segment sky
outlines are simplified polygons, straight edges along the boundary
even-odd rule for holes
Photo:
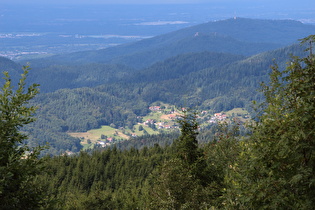
[[[281,10],[281,8],[304,9],[315,11],[315,0],[0,0],[0,10],[1,8],[1,4],[9,4],[13,5],[20,4],[27,4],[29,5],[34,4],[41,5],[45,4],[60,5],[66,5],[73,4],[77,5],[84,4],[133,4],[191,4],[210,4],[212,3],[227,6],[230,2],[234,6],[236,5],[240,7],[248,7],[260,5],[269,7],[275,9],[275,8]]]
[[[214,2],[220,1],[218,0],[27,0],[27,3],[77,3],[84,3],[91,4],[89,3],[100,4],[168,4],[173,3],[177,4],[192,3]],[[25,0],[1,0],[1,2],[10,3],[25,3]],[[248,1],[246,0],[241,0],[244,1]]]
[[[57,4],[55,3],[62,4],[76,4],[80,3],[91,4],[91,3],[96,4],[177,4],[192,3],[196,3],[209,2],[209,0],[32,0],[27,0],[27,3],[44,3]],[[25,0],[1,0],[1,2],[6,3],[25,3]],[[218,1],[216,0],[210,0],[211,1]]]
[[[27,1],[27,4],[35,3],[39,3],[44,4],[42,3],[59,4],[77,4],[81,3],[88,4],[94,3],[92,4],[178,4],[195,3],[193,4],[200,3],[207,3],[218,2],[225,3],[223,2],[229,3],[229,2],[233,3],[237,2],[242,3],[247,3],[255,1],[256,2],[260,2],[265,3],[273,2],[275,1],[267,0],[26,0],[1,0],[2,3],[11,3],[9,4],[24,3],[24,5]],[[290,4],[294,3],[299,4],[305,4],[305,6],[310,5],[314,5],[315,0],[298,0],[300,1],[292,0],[275,0],[278,2],[282,2],[286,4]]]

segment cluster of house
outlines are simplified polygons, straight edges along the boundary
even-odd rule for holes
[[[176,128],[173,126],[165,124],[165,122],[159,122],[157,123],[156,124],[158,129],[167,129]]]
[[[147,126],[149,126],[155,124],[155,120],[151,119],[147,119],[143,124]]]
[[[102,147],[106,147],[107,146],[112,144],[110,143],[112,143],[114,139],[112,137],[108,137],[106,140],[108,141],[104,142],[106,141],[98,141],[97,144],[98,144]]]
[[[147,119],[143,124],[147,126],[153,125],[153,124],[159,129],[167,128],[166,129],[174,128],[173,126],[167,125],[163,122],[156,123],[154,120],[150,119]],[[226,114],[222,113],[215,113],[211,118],[209,121],[209,123],[218,123],[218,122],[226,120],[228,117]],[[151,106],[150,105],[149,110],[154,111],[161,111],[161,107],[159,106]],[[170,112],[169,119],[174,120],[178,119],[178,115],[174,114],[174,111],[173,114],[171,113]],[[202,111],[201,114],[204,115],[208,114],[208,111]],[[183,108],[183,111],[187,109]]]
[[[97,144],[98,144],[102,147],[106,147],[108,145],[109,147],[110,143],[106,143],[103,141],[98,141]]]
[[[166,129],[177,128],[174,126],[169,125],[164,122],[155,122],[155,120],[151,119],[146,120],[144,123],[143,121],[143,125],[148,126],[154,125],[157,129]]]
[[[217,123],[217,122],[225,120],[227,117],[227,115],[222,113],[215,113],[214,116],[213,115],[209,121],[209,123]]]
[[[161,107],[159,106],[151,106],[150,105],[149,110],[154,111],[160,111],[161,109]]]

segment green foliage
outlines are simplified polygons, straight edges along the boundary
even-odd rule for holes
[[[122,141],[114,145],[116,147],[121,150],[128,150],[132,148],[139,149],[139,150],[146,147],[154,147],[157,145],[164,147],[173,143],[174,139],[178,138],[179,134],[176,132],[177,133],[172,132],[174,133],[163,133],[156,135],[151,135],[147,134],[142,136],[134,137],[127,141]]]
[[[20,77],[19,70],[21,69],[20,65],[19,65],[11,60],[7,58],[3,57],[0,56],[0,69],[4,69],[8,72],[9,72],[11,80],[13,80],[14,81],[19,79]],[[4,83],[4,80],[1,80],[0,83],[1,87]]]
[[[24,143],[27,139],[27,135],[20,131],[22,127],[34,121],[33,117],[36,107],[28,105],[29,101],[38,93],[38,85],[34,84],[26,88],[26,78],[29,70],[29,66],[26,66],[23,73],[16,89],[13,89],[10,78],[7,72],[4,72],[5,78],[5,82],[0,93],[0,177],[0,209],[35,209],[42,205],[43,199],[41,187],[34,182],[37,174],[42,170],[41,162],[38,158],[39,153],[43,148],[41,147],[31,148]]]
[[[112,83],[117,81],[133,72],[134,70],[126,66],[113,64],[109,64],[89,63],[90,64],[76,65],[53,65],[46,67],[38,67],[32,70],[30,76],[32,81],[36,82],[41,83],[41,92],[52,92],[61,89],[68,88],[91,87],[95,87],[104,84]]]
[[[177,158],[173,158],[170,160],[165,162],[162,166],[158,172],[154,185],[153,189],[151,193],[152,199],[150,208],[155,209],[201,209],[203,201],[208,199],[202,195],[202,188],[198,183],[193,172],[181,159]]]
[[[214,127],[215,131],[215,134],[212,141],[207,144],[204,149],[207,165],[208,163],[208,172],[207,176],[211,177],[212,184],[210,186],[212,201],[212,206],[219,208],[223,208],[228,199],[226,197],[226,192],[230,190],[230,183],[226,180],[230,175],[232,169],[233,171],[233,166],[239,162],[239,156],[242,150],[241,146],[243,141],[243,136],[239,134],[241,126],[234,122],[230,124],[223,123],[218,125]],[[211,174],[211,176],[208,175]]]
[[[198,114],[194,113],[190,113],[189,111],[184,110],[180,120],[177,121],[180,125],[181,136],[175,141],[175,145],[177,149],[177,155],[178,157],[189,165],[191,165],[197,161],[200,156],[200,152],[198,150],[198,143],[197,139],[198,131],[198,124],[196,120]]]
[[[198,147],[197,134],[198,136],[198,124],[196,120],[196,113],[185,110],[179,122],[181,129],[181,136],[174,141],[175,152],[173,158],[167,161],[153,173],[153,189],[150,195],[150,208],[155,209],[204,209],[217,204],[220,196],[221,195],[219,182],[218,172],[213,166],[213,162],[207,162],[204,150]]]
[[[310,54],[310,56],[304,58],[294,57],[283,72],[278,70],[278,66],[274,64],[270,78],[270,84],[262,86],[266,98],[266,102],[262,113],[259,120],[253,128],[253,133],[249,140],[244,143],[243,151],[240,156],[239,166],[235,164],[231,181],[232,185],[229,195],[229,205],[244,209],[312,209],[315,204],[314,194],[315,192],[315,159],[313,154],[314,150],[315,130],[315,62],[314,55]],[[308,36],[305,41],[314,41],[314,36]]]
[[[103,149],[90,153],[82,152],[78,155],[72,156],[61,156],[50,158],[46,158],[46,166],[49,173],[40,175],[39,180],[45,184],[46,190],[51,195],[51,199],[58,200],[51,208],[56,209],[84,209],[88,208],[103,209],[134,209],[138,207],[144,207],[146,198],[147,191],[144,186],[145,181],[156,166],[162,163],[165,159],[169,157],[171,153],[171,148],[169,147],[163,149],[156,144],[154,147],[150,148],[145,147],[140,150],[133,149],[121,151],[116,148],[108,149]]]

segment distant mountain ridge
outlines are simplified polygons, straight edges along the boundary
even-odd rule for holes
[[[3,78],[5,76],[2,73],[2,72],[7,71],[9,74],[12,80],[18,82],[19,76],[24,72],[21,70],[21,66],[13,61],[7,58],[3,57],[0,56],[0,71],[1,75],[0,78]],[[1,79],[0,82],[0,87],[2,83],[3,84],[4,81]]]
[[[206,23],[195,26],[188,28],[182,29],[182,31],[187,33],[195,31],[202,33],[214,33],[223,34],[234,38],[240,41],[259,43],[270,43],[279,44],[283,46],[298,42],[297,40],[311,34],[315,32],[315,25],[307,25],[295,20],[263,20],[259,19],[237,18],[234,19],[230,19]]]
[[[162,35],[136,42],[100,50],[78,52],[64,55],[58,55],[43,59],[33,60],[34,66],[43,67],[56,64],[73,65],[88,63],[116,63],[130,65],[135,68],[143,68],[170,57],[185,53],[206,51],[217,52],[224,52],[245,55],[251,55],[295,43],[299,39],[309,35],[315,32],[315,26],[303,24],[300,22],[292,20],[261,20],[241,18],[236,18],[202,24],[190,27]]]
[[[133,54],[121,56],[110,61],[116,63],[122,63],[126,65],[132,66],[134,68],[144,68],[162,60],[175,56],[182,54],[189,53],[196,53],[204,51],[245,55],[247,56],[274,49],[281,46],[276,44],[260,43],[250,43],[239,41],[231,37],[215,34],[206,34],[198,33],[198,35],[193,35],[157,48],[150,50],[137,52]]]

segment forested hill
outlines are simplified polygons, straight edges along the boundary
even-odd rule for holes
[[[193,53],[183,54],[169,58],[164,61],[161,61],[147,68],[137,71],[124,65],[110,64],[101,64],[93,63],[89,64],[65,66],[63,65],[55,65],[42,69],[33,69],[30,73],[30,78],[32,82],[39,83],[41,84],[41,92],[52,92],[59,89],[68,88],[95,87],[104,84],[112,84],[118,82],[131,82],[135,83],[166,80],[177,78],[198,70],[215,66],[221,66],[227,63],[233,62],[237,60],[246,58],[244,56],[222,53],[200,52],[202,53]]]
[[[181,30],[185,33],[190,33],[196,31],[200,33],[214,33],[223,34],[234,38],[241,41],[256,43],[274,43],[282,45],[282,46],[297,42],[297,40],[310,34],[314,33],[315,25],[307,25],[295,20],[263,20],[257,19],[239,18],[234,19],[230,19],[219,21],[211,22],[195,26]]]
[[[96,51],[81,52],[31,61],[31,69],[28,82],[40,84],[41,93],[32,103],[39,106],[37,113],[38,120],[27,128],[30,134],[30,145],[36,145],[36,141],[42,144],[49,142],[51,146],[49,152],[54,155],[67,150],[76,152],[81,149],[80,140],[67,134],[67,132],[85,131],[105,125],[112,125],[132,128],[138,121],[138,116],[145,116],[149,112],[148,107],[154,102],[162,102],[178,106],[190,106],[217,112],[231,109],[248,107],[252,100],[260,100],[261,96],[258,92],[260,82],[267,81],[273,59],[282,67],[289,60],[290,54],[301,55],[304,48],[296,44],[287,47],[277,48],[288,43],[292,43],[312,33],[315,27],[294,21],[256,20],[237,18],[203,24],[133,43]],[[6,59],[1,59],[3,67],[11,72],[14,78],[20,67],[16,64]],[[265,50],[278,48],[269,52]],[[280,36],[286,37],[281,41]]]
[[[15,80],[24,72],[21,70],[21,66],[7,58],[3,57],[0,56],[0,67],[1,73],[5,71],[7,71],[9,74],[11,78],[11,79]],[[4,80],[1,79],[0,82],[0,84],[3,84]],[[1,74],[0,78],[1,78],[5,75]]]
[[[208,51],[213,52],[230,53],[242,55],[251,55],[276,48],[281,46],[277,44],[263,43],[252,43],[240,41],[228,36],[212,33],[211,34],[201,33],[198,32],[182,39],[171,42],[166,45],[162,45],[159,47],[141,51],[136,51],[135,53],[122,56],[113,59],[109,62],[118,63],[122,63],[131,66],[135,68],[143,68],[153,64],[154,63],[168,58],[174,56],[185,53],[196,52]]]
[[[172,57],[160,62],[158,62],[147,68],[135,72],[129,76],[122,79],[123,82],[130,82],[134,83],[145,82],[157,82],[165,80],[169,80],[179,78],[194,72],[204,69],[212,67],[219,67],[224,65],[228,63],[232,63],[236,61],[241,60],[247,58],[244,56],[225,53],[218,53],[210,52],[204,51],[206,52],[195,53],[191,53],[183,54],[173,57]]]
[[[114,64],[92,63],[77,65],[53,65],[46,68],[32,68],[30,75],[30,81],[41,84],[41,92],[51,92],[55,91],[59,89],[69,88],[92,87],[104,84],[116,82],[123,78],[127,77],[135,71],[134,69],[124,65]]]
[[[298,44],[293,46],[257,55],[247,58],[240,56],[216,53],[205,53],[188,54],[172,58],[153,66],[148,69],[120,82],[102,85],[94,88],[61,89],[55,92],[39,95],[34,102],[40,107],[37,113],[38,120],[28,128],[32,131],[31,140],[43,143],[47,141],[51,143],[50,152],[56,154],[63,150],[78,151],[80,147],[80,140],[71,137],[65,132],[74,131],[85,131],[105,125],[113,124],[118,127],[132,127],[137,124],[138,120],[137,116],[144,116],[149,112],[148,107],[153,103],[159,101],[179,106],[190,106],[217,112],[232,109],[236,107],[247,107],[251,104],[251,100],[261,100],[261,95],[257,92],[260,82],[267,80],[273,57],[281,67],[289,60],[289,54],[304,54],[302,49]],[[217,60],[207,64],[207,60]],[[150,74],[145,75],[147,70]],[[168,79],[166,72],[170,75]],[[178,73],[182,71],[182,76]],[[148,75],[152,74],[151,79]]]
[[[59,89],[68,88],[93,87],[104,84],[112,84],[116,82],[131,82],[135,83],[144,82],[149,82],[173,79],[179,77],[183,76],[194,71],[215,66],[217,67],[240,59],[244,59],[245,56],[222,53],[207,52],[205,51],[198,53],[190,53],[178,55],[156,63],[149,67],[140,70],[136,70],[125,65],[93,63],[78,65],[53,65],[46,68],[32,68],[30,75],[30,82],[41,84],[41,92],[52,92]],[[297,47],[279,49],[271,53],[269,52],[256,55],[259,57],[263,56],[262,59],[271,61],[273,58],[277,58],[283,56],[289,57],[290,53],[298,54]],[[275,57],[272,57],[275,52]],[[290,51],[292,48],[294,51]]]
[[[19,65],[7,58],[3,57],[0,56],[0,67],[1,69],[6,71],[15,70],[17,68],[19,68]]]
[[[101,50],[80,52],[63,55],[57,55],[49,58],[34,60],[32,62],[33,67],[43,67],[56,64],[60,64],[73,65],[87,63],[115,63],[117,62],[139,68],[146,67],[154,63],[179,54],[204,51],[223,52],[246,55],[251,55],[294,43],[299,39],[315,32],[315,26],[303,24],[299,22],[290,20],[259,20],[240,18],[206,23],[187,28],[144,40],[129,44],[122,45]]]

